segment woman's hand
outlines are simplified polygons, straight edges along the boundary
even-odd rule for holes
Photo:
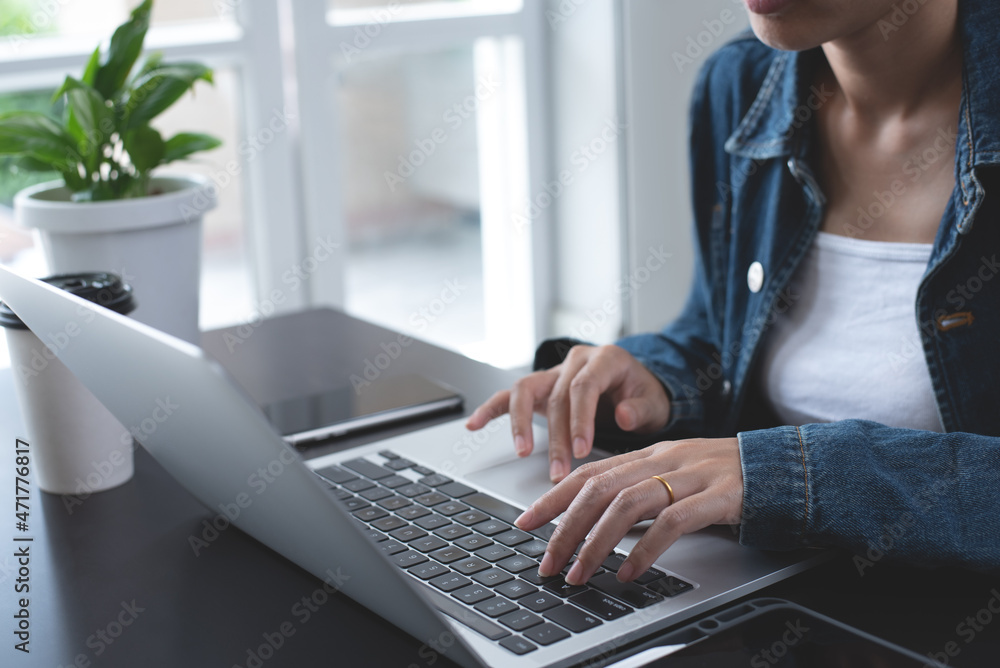
[[[583,458],[590,453],[593,443],[599,400],[613,408],[615,422],[621,429],[640,433],[657,431],[666,425],[669,417],[670,403],[664,387],[656,377],[624,349],[611,345],[599,347],[577,345],[570,350],[563,363],[548,370],[536,372],[517,381],[512,390],[501,390],[476,409],[467,422],[468,429],[479,430],[491,420],[509,412],[517,455],[524,457],[531,453],[533,446],[531,422],[533,411],[545,415],[548,419],[550,476],[553,482],[559,482],[569,474],[572,457]]]
[[[681,536],[713,524],[739,524],[742,512],[743,480],[738,438],[662,442],[641,450],[583,465],[532,504],[515,523],[524,531],[534,530],[566,512],[553,534],[539,568],[540,576],[557,575],[573,556],[577,546],[586,538],[586,542],[565,579],[569,584],[582,584],[588,580],[636,522],[656,518],[618,571],[619,581],[630,581],[647,570],[660,555]],[[666,485],[651,476],[661,476],[672,488],[674,499],[672,504]]]

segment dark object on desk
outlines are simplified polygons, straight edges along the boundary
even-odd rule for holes
[[[414,418],[460,410],[464,399],[455,391],[420,375],[406,375],[397,377],[381,378],[321,393],[303,396],[263,406],[264,413],[286,441],[294,445],[303,446],[346,435],[364,429],[370,429]]]
[[[632,662],[627,660],[622,664],[644,668],[746,668],[791,668],[801,666],[839,668],[846,665],[855,668],[935,668],[939,663],[796,604],[778,599],[755,599],[729,608],[665,636],[658,643],[665,651],[667,646],[686,645],[681,649],[647,662]]]

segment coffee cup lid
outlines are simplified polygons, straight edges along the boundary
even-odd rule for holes
[[[136,309],[136,303],[131,286],[124,283],[116,274],[105,272],[89,272],[85,273],[64,274],[41,279],[42,281],[121,314],[125,315]],[[5,303],[0,302],[0,327],[15,329],[28,329],[21,320]]]

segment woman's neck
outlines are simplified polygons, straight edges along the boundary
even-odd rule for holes
[[[906,118],[915,110],[926,107],[943,97],[952,98],[957,89],[960,95],[962,58],[958,27],[958,0],[934,0],[925,4],[914,3],[919,9],[910,16],[901,10],[888,14],[878,22],[859,31],[822,45],[832,76],[843,95],[847,108],[857,115],[858,120],[881,121]]]

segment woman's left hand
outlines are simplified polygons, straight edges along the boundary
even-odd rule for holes
[[[681,536],[713,524],[740,524],[742,512],[743,480],[738,438],[700,439],[658,443],[641,450],[583,465],[532,504],[516,522],[518,527],[528,531],[538,528],[565,512],[553,535],[539,568],[539,575],[557,575],[573,556],[577,546],[586,538],[586,542],[565,579],[570,584],[582,584],[588,580],[636,522],[655,519],[617,572],[619,581],[630,581],[647,570],[660,555]],[[672,487],[674,499],[672,504],[666,485],[651,476],[661,476]]]

